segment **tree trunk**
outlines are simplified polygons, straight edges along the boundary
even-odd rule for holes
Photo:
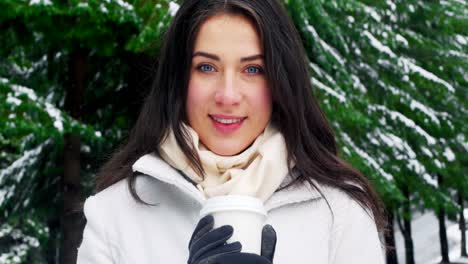
[[[461,256],[468,257],[466,246],[466,224],[464,216],[464,201],[463,196],[460,189],[459,191],[458,189],[458,203],[460,207],[459,216],[459,227],[461,234]]]
[[[76,263],[77,249],[81,242],[84,223],[84,218],[81,211],[76,211],[79,203],[83,201],[81,184],[80,169],[80,135],[68,133],[64,135],[64,172],[61,184],[63,193],[63,204],[61,220],[62,234],[61,239],[60,264],[72,264]],[[86,60],[87,54],[83,49],[78,49],[70,54],[69,71],[69,83],[67,86],[65,101],[65,110],[74,118],[78,120],[82,120],[82,107],[84,98],[85,86]]]
[[[440,244],[442,260],[442,263],[449,263],[448,244],[446,228],[445,221],[445,209],[444,205],[440,205],[437,214],[439,225],[439,232]],[[438,184],[440,189],[443,185],[443,177],[438,172],[437,174]]]
[[[405,250],[405,254],[406,264],[415,264],[414,255],[414,249],[412,236],[411,223],[411,216],[410,197],[409,190],[407,185],[405,185],[402,189],[402,191],[406,199],[403,204],[402,209],[403,207],[403,214],[407,217],[403,217],[403,223],[398,222],[404,238]]]
[[[59,262],[59,258],[60,238],[60,222],[58,217],[52,217],[48,222],[49,233],[49,237],[48,242],[46,249],[46,260],[48,264],[56,264],[61,262]]]
[[[386,251],[386,264],[398,264],[398,260],[397,258],[395,241],[394,230],[394,218],[393,209],[389,209],[388,212],[387,219],[388,225],[388,229],[385,233],[385,240],[387,248]]]

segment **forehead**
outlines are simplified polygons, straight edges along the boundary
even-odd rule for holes
[[[239,55],[250,55],[253,53],[261,53],[261,48],[260,39],[255,27],[247,18],[239,15],[220,14],[212,17],[203,22],[197,35],[194,47],[194,52],[199,51],[203,51],[217,53],[239,53]]]

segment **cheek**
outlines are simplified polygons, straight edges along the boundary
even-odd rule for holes
[[[189,82],[187,94],[186,110],[188,115],[191,116],[194,112],[199,112],[203,106],[207,104],[208,96],[208,92],[202,87],[207,87],[193,78]]]
[[[256,92],[251,95],[251,105],[255,106],[256,111],[258,111],[263,114],[270,114],[272,106],[272,104],[271,93],[269,88],[266,84],[256,88],[259,88],[255,90]]]

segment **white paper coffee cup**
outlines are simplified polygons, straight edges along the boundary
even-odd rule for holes
[[[262,201],[259,199],[253,197],[240,195],[225,195],[210,198],[206,200],[200,212],[200,218],[210,214],[214,216],[214,228],[215,228],[225,225],[230,225],[234,228],[233,236],[226,242],[230,243],[238,241],[242,244],[242,252],[260,254],[261,252],[261,242],[262,230],[265,223],[266,222],[267,212]]]

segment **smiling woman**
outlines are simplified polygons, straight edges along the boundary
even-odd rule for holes
[[[102,168],[97,178],[97,193],[85,200],[84,211],[87,221],[78,255],[78,263],[173,263],[206,264],[250,263],[379,264],[383,261],[379,232],[384,230],[385,219],[380,200],[367,179],[338,156],[334,135],[314,95],[309,78],[305,53],[299,35],[279,0],[186,0],[181,6],[165,36],[156,78],[129,138]],[[245,213],[236,213],[226,218],[215,218],[216,212],[200,218],[200,212],[220,201],[245,201],[234,206],[250,211],[254,203],[257,213],[265,217],[264,228],[255,224],[259,218],[245,217]],[[252,243],[262,250],[249,251]],[[238,237],[243,232],[243,241]]]
[[[243,16],[219,15],[211,18],[204,22],[196,38],[189,83],[186,110],[190,126],[195,130],[206,147],[218,155],[231,156],[239,153],[249,146],[259,134],[263,131],[270,119],[272,108],[270,91],[263,70],[263,63],[262,46],[254,25]]]

